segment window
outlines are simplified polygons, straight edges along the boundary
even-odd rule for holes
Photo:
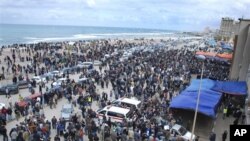
[[[122,114],[121,114],[109,111],[107,114],[108,116],[112,116],[122,118],[126,117]]]
[[[126,115],[127,118],[132,118],[134,114],[132,111],[129,111]]]
[[[106,111],[102,111],[98,113],[101,114],[105,115],[106,113]]]
[[[183,127],[180,127],[179,131],[182,136],[186,134],[187,130]]]

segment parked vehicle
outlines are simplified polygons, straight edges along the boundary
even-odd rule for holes
[[[46,78],[38,76],[34,76],[33,78],[32,76],[32,81],[33,79],[36,83],[37,84],[42,83],[46,83]]]
[[[74,68],[68,68],[70,67],[66,68],[63,68],[60,72],[61,77],[63,74],[74,74],[75,72]]]
[[[62,77],[61,73],[59,72],[61,71],[54,70],[56,71],[52,71],[48,73],[52,74],[53,77]]]
[[[93,62],[94,66],[98,66],[102,65],[102,62],[98,60],[94,60]]]
[[[77,67],[82,68],[89,69],[93,68],[93,63],[91,62],[81,62],[83,63],[79,63],[77,66]]]
[[[63,118],[68,121],[69,120],[70,120],[72,113],[73,115],[74,109],[72,104],[64,104],[62,107],[61,114],[61,118]]]
[[[28,86],[30,82],[29,82],[25,80],[20,80],[22,81],[18,81],[17,84],[19,89],[23,89],[28,88]]]
[[[192,133],[188,131],[187,130],[187,129],[182,126],[178,124],[175,124],[171,129],[169,125],[165,125],[164,128],[166,130],[170,130],[171,136],[174,137],[178,136],[182,138],[186,141],[190,141],[191,139],[191,137]],[[194,141],[196,137],[194,134],[193,137],[193,141]]]
[[[0,111],[3,107],[7,108],[6,107],[4,103],[0,103]]]
[[[107,106],[102,109],[97,110],[97,114],[98,118],[102,120],[105,115],[106,119],[107,119],[111,118],[111,122],[121,122],[119,123],[123,122],[124,118],[125,119],[129,121],[132,121],[132,119],[134,115],[132,110],[125,108],[118,107],[114,106]]]
[[[57,81],[52,83],[53,86],[61,86],[63,82],[66,83],[67,79],[68,78],[59,78]]]
[[[112,101],[112,105],[114,105],[119,107],[128,108],[126,107],[130,108],[134,108],[132,107],[139,108],[140,108],[141,105],[141,101],[138,100],[134,98],[130,98],[124,97],[122,98],[120,98],[116,100]]]
[[[6,90],[8,87],[9,93],[10,94],[18,94],[19,93],[19,89],[17,84],[8,84],[8,85],[0,87],[0,95],[6,95]]]

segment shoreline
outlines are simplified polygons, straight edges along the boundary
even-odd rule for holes
[[[146,36],[140,36],[136,37],[136,36],[129,37],[129,35],[121,36],[117,36],[103,37],[100,36],[100,37],[94,35],[89,34],[87,35],[82,34],[74,35],[71,37],[54,37],[42,38],[24,37],[25,38],[30,38],[30,40],[35,40],[33,41],[29,41],[21,43],[4,44],[0,44],[0,48],[8,48],[15,47],[23,45],[31,45],[49,43],[47,44],[64,43],[75,42],[73,43],[82,42],[87,42],[103,40],[118,40],[133,41],[152,40],[182,40],[195,39],[200,40],[205,38],[202,36],[193,36],[180,33],[167,33],[166,36],[162,35],[150,36],[144,35]],[[145,34],[143,33],[138,33],[141,34]],[[3,39],[0,40],[1,41],[2,40],[3,42]],[[76,37],[75,39],[73,38]]]

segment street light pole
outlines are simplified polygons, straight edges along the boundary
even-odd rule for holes
[[[202,65],[202,69],[201,74],[199,87],[197,100],[196,105],[195,113],[192,127],[191,140],[192,141],[193,141],[195,127],[196,125],[197,114],[199,106],[200,98],[200,93],[202,85],[203,74],[204,70],[204,61],[203,59]]]

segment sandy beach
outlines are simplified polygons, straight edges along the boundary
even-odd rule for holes
[[[162,38],[153,38],[135,39],[122,39],[100,40],[81,42],[62,42],[62,49],[56,50],[55,54],[56,53],[60,54],[64,52],[68,53],[68,54],[72,53],[77,52],[77,54],[87,54],[94,50],[99,50],[99,52],[102,52],[101,47],[105,47],[105,44],[111,45],[114,49],[111,48],[114,52],[122,50],[124,52],[132,47],[136,47],[143,46],[145,50],[152,50],[152,47],[158,47],[165,50],[180,50],[184,51],[187,50],[194,51],[201,47],[205,47],[204,43],[203,43],[201,38],[188,38],[186,37],[182,38],[177,37],[169,38]],[[63,104],[67,103],[67,99],[63,98],[64,99],[59,100],[57,105],[55,109],[51,109],[46,105],[44,111],[46,119],[50,120],[53,116],[60,117],[60,110]],[[3,67],[7,68],[7,62],[3,60],[7,56],[11,57],[12,53],[12,48],[4,48],[0,57],[1,61],[0,67],[5,66]],[[29,89],[20,89],[19,93],[12,96],[12,103],[19,101],[19,94],[23,97],[26,97],[30,95]],[[14,74],[10,71],[9,73],[5,72],[5,79],[0,81],[2,86],[7,84],[11,84]],[[20,50],[20,56],[24,57],[28,56],[32,57],[36,54],[33,52],[37,52],[43,54],[50,51],[45,51],[44,49],[36,51],[32,51],[32,47],[30,53]],[[103,92],[108,93],[112,90],[112,86],[110,84],[107,88],[103,88],[99,85],[96,85],[98,93],[100,96]],[[9,132],[16,124],[17,124],[25,118],[21,118],[19,121],[13,120],[15,121],[9,121],[6,127]],[[22,62],[18,57],[15,64],[18,64],[22,66],[26,66],[33,63],[32,61],[26,61]],[[6,95],[1,95],[0,102],[5,104],[7,107],[9,100],[4,96]],[[70,79],[74,79],[76,82],[79,78],[79,74],[70,75]],[[99,105],[97,101],[94,101],[92,105],[93,105],[92,109],[97,110]],[[50,89],[53,82],[50,81],[44,85]],[[99,60],[102,58],[95,56],[88,60],[94,61],[95,59]],[[103,55],[107,54],[111,55],[112,51],[104,50]],[[93,67],[101,73],[105,74],[103,70],[102,71],[96,66]],[[56,134],[56,131],[52,130],[51,135],[52,139]],[[46,67],[42,62],[36,62],[41,64],[39,68]],[[28,73],[28,77],[31,78],[34,76],[34,73]],[[204,133],[200,133],[202,137],[205,141],[206,136]],[[76,106],[75,111],[77,113],[82,113]],[[36,92],[39,92],[39,87],[34,88]],[[45,87],[43,87],[41,91],[46,92]],[[110,100],[114,100],[114,97],[109,97]],[[22,72],[17,72],[17,76]],[[178,94],[177,90],[174,95]],[[83,138],[87,139],[87,135]],[[110,66],[106,67],[110,69]],[[47,71],[52,71],[51,69]]]

